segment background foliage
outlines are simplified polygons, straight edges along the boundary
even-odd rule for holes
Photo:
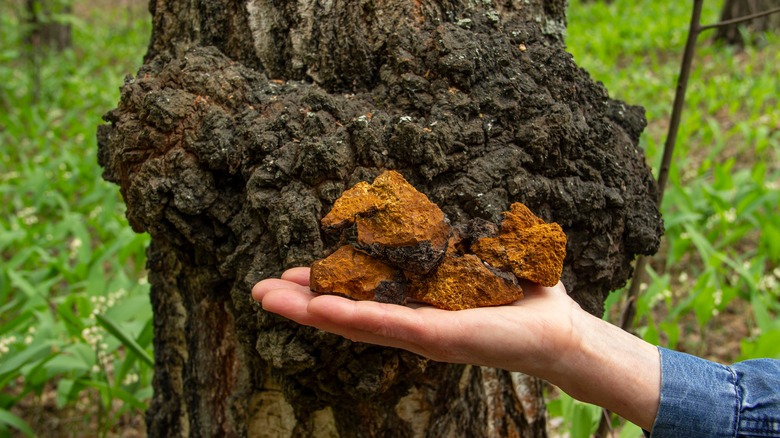
[[[666,229],[662,250],[650,261],[649,280],[638,300],[635,328],[646,341],[725,363],[761,357],[780,358],[780,331],[778,289],[780,278],[780,106],[780,29],[775,33],[746,36],[751,43],[743,50],[713,42],[713,32],[704,33],[699,39],[672,167],[662,208]],[[693,2],[616,0],[612,3],[571,1],[567,43],[578,64],[604,83],[611,96],[646,108],[649,124],[640,142],[656,175],[659,168]],[[576,402],[564,394],[551,401],[550,411],[560,429],[574,437],[591,435],[599,421],[602,410]],[[624,291],[617,291],[608,298],[606,319],[617,323],[622,308]],[[706,1],[701,22],[707,24],[718,22],[722,1]],[[641,436],[641,432],[634,424],[622,428],[620,436]]]
[[[151,394],[151,311],[144,271],[146,236],[133,233],[124,217],[124,205],[116,187],[103,181],[96,157],[96,127],[103,113],[116,106],[120,81],[140,66],[150,32],[150,20],[141,5],[95,4],[90,9],[77,7],[71,14],[47,18],[71,23],[73,46],[59,54],[43,47],[32,51],[24,44],[24,10],[22,2],[3,2],[0,10],[0,240],[0,436],[9,434],[9,426],[30,436],[33,432],[20,416],[40,434],[49,433],[57,436],[102,434],[134,417],[136,423]]]
[[[141,417],[151,393],[151,312],[144,269],[147,236],[133,234],[124,217],[124,207],[116,186],[102,181],[96,159],[95,130],[102,114],[116,106],[121,80],[139,68],[151,30],[144,2],[102,3],[95,0],[51,19],[71,23],[74,45],[60,54],[42,49],[31,52],[24,42],[23,5],[19,2],[0,3],[0,212],[0,434],[107,435],[130,429],[142,430]],[[667,232],[662,250],[651,262],[650,279],[638,302],[637,332],[649,341],[723,362],[759,357],[780,357],[780,331],[777,283],[780,279],[780,101],[780,39],[777,34],[762,35],[743,51],[713,43],[706,33],[700,40],[663,211]],[[651,167],[658,169],[690,14],[690,1],[616,0],[611,4],[571,0],[567,43],[578,63],[604,84],[612,96],[646,108],[650,125],[641,140]],[[551,390],[552,432],[586,437],[596,427],[601,411]],[[615,321],[622,306],[620,290],[609,297],[606,318]],[[716,22],[722,1],[706,1],[703,22]],[[622,426],[621,436],[638,436],[637,427]]]

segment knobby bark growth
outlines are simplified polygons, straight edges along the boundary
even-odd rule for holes
[[[658,247],[662,226],[655,204],[655,185],[637,143],[646,122],[643,109],[614,100],[564,51],[565,1],[347,0],[293,2],[213,0],[151,1],[154,28],[144,66],[122,86],[119,107],[106,114],[98,131],[99,157],[106,179],[120,185],[132,229],[153,236],[147,257],[155,322],[155,394],[146,417],[151,436],[545,436],[542,383],[522,375],[494,369],[431,362],[407,352],[355,343],[264,313],[249,295],[253,283],[294,266],[307,265],[340,245],[320,231],[319,222],[342,191],[360,181],[370,181],[385,169],[395,169],[445,211],[453,225],[477,216],[496,221],[512,202],[520,201],[545,220],[558,222],[569,236],[563,280],[573,297],[588,311],[600,315],[606,293],[625,284],[635,254],[652,254]]]

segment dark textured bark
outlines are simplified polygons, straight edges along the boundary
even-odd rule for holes
[[[780,13],[773,14],[751,20],[747,22],[730,25],[718,28],[715,35],[715,39],[724,41],[729,44],[742,46],[745,43],[742,31],[755,32],[777,31],[780,27]],[[780,0],[726,0],[721,12],[721,21],[726,21],[758,13],[780,7]]]
[[[353,343],[264,312],[249,296],[252,285],[289,267],[308,264],[338,247],[335,237],[322,233],[318,223],[344,189],[394,168],[442,208],[454,226],[477,216],[494,221],[517,200],[546,220],[559,222],[569,237],[563,279],[572,296],[587,310],[599,315],[608,292],[626,283],[634,254],[655,252],[663,226],[654,204],[655,186],[636,142],[645,124],[643,109],[609,99],[605,89],[575,65],[559,37],[565,26],[564,1],[496,2],[421,1],[243,2],[152,2],[155,30],[143,68],[124,84],[118,108],[108,113],[98,131],[99,157],[107,180],[119,183],[133,230],[152,234],[149,263],[155,321],[155,394],[146,418],[152,436],[475,436],[545,436],[541,382],[524,376],[494,369],[435,363],[403,351]]]

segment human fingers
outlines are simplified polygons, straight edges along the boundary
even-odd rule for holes
[[[542,295],[543,296],[554,295],[567,295],[565,288],[560,280],[555,286],[550,287],[541,285],[525,279],[519,279],[519,284],[522,289],[525,297]]]
[[[263,295],[261,302],[264,310],[278,314],[296,322],[300,324],[314,326],[322,325],[326,320],[318,316],[310,314],[307,310],[308,305],[315,295],[310,292],[298,289],[282,288],[267,290]]]
[[[261,302],[266,294],[272,290],[281,289],[287,289],[312,294],[314,297],[314,293],[309,289],[308,285],[302,285],[297,282],[284,279],[269,278],[259,282],[252,288],[252,295],[255,300]]]
[[[393,305],[371,301],[356,301],[334,296],[323,295],[312,300],[309,304],[307,310],[312,314],[325,318],[336,327],[344,327],[354,330],[375,334],[377,338],[387,338],[410,337],[409,333],[403,333],[411,326],[419,326],[425,324],[413,315],[414,310],[398,305]]]
[[[309,286],[310,274],[310,268],[306,267],[297,267],[286,270],[281,276],[281,279],[291,281],[299,284],[303,286]]]
[[[337,325],[375,333],[380,336],[387,337],[411,337],[419,335],[425,323],[413,309],[404,306],[368,301],[355,301],[336,296],[324,295],[311,300],[308,306],[309,313],[323,317]]]
[[[424,305],[413,308],[404,306],[367,301],[354,301],[334,296],[323,295],[312,299],[308,306],[308,313],[324,319],[325,323],[318,328],[346,337],[354,341],[364,342],[400,348],[440,361],[458,361],[457,348],[450,348],[453,339],[461,339],[466,336],[460,331],[461,326],[457,321],[456,313]]]
[[[376,310],[385,306],[391,306],[390,312],[396,310],[415,311],[406,307],[379,303],[371,301],[354,301],[341,297],[329,295],[319,296],[308,289],[294,282],[278,279],[269,279],[258,283],[253,290],[253,297],[262,303],[264,310],[275,313],[301,324],[311,326],[346,337],[350,340],[400,348],[422,353],[421,349],[412,345],[412,342],[402,337],[396,337],[382,331],[381,323],[372,324],[368,322],[372,317],[380,315]],[[310,312],[309,305],[315,299],[325,300],[318,313],[318,304],[313,305],[315,312]],[[372,310],[366,312],[359,307],[367,307]],[[391,317],[390,325],[394,324]]]

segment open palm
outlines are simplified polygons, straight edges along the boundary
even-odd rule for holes
[[[264,309],[279,314],[299,323],[335,333],[355,341],[402,348],[438,361],[484,365],[536,374],[549,370],[561,355],[561,350],[578,343],[572,325],[572,313],[579,311],[579,306],[567,296],[562,284],[548,288],[529,283],[524,284],[525,298],[510,305],[453,311],[443,310],[427,305],[415,304],[404,306],[367,301],[356,301],[336,296],[316,294],[309,289],[309,268],[295,268],[285,272],[280,279],[267,279],[253,287],[253,297],[262,303]],[[555,351],[554,357],[539,357],[549,351]]]
[[[266,279],[254,286],[252,293],[266,311],[274,312],[294,321],[340,335],[352,340],[405,349],[437,361],[490,366],[524,373],[543,378],[559,386],[575,398],[609,408],[646,429],[651,427],[658,405],[660,386],[660,368],[658,351],[655,347],[584,311],[569,297],[561,282],[551,288],[529,283],[523,283],[524,298],[509,305],[453,311],[439,309],[428,305],[412,304],[406,306],[368,301],[355,301],[337,296],[316,294],[309,289],[309,268],[294,268],[285,272],[280,279]]]

